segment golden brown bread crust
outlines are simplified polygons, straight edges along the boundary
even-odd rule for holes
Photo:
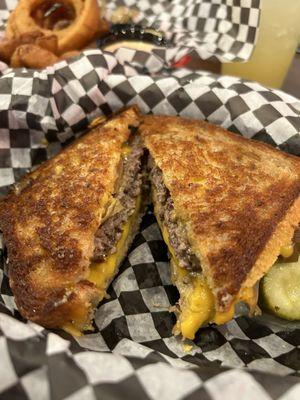
[[[10,282],[18,308],[23,316],[48,327],[60,327],[69,321],[76,319],[82,321],[82,326],[88,324],[94,307],[97,303],[99,297],[95,286],[86,280],[89,272],[90,259],[94,249],[94,234],[99,226],[118,177],[118,169],[124,145],[130,134],[130,126],[136,126],[139,120],[139,114],[135,108],[129,108],[86,134],[56,156],[25,177],[16,187],[0,204],[0,224],[8,251]]]
[[[189,239],[193,250],[199,258],[204,272],[216,298],[216,308],[221,311],[227,309],[243,287],[252,287],[259,278],[272,266],[280,252],[280,247],[290,243],[295,229],[300,221],[300,159],[281,152],[265,144],[247,139],[205,122],[189,120],[177,117],[147,116],[139,128],[145,143],[156,163],[163,171],[164,181],[170,192],[173,199],[177,216],[185,223]]]

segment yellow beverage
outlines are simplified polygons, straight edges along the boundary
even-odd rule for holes
[[[295,53],[300,37],[300,0],[262,0],[262,5],[260,27],[258,39],[256,46],[249,61],[245,62],[225,63],[222,66],[222,73],[257,81],[267,86],[278,88],[282,85],[287,72]]]

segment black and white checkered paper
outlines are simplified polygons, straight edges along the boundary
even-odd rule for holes
[[[194,341],[183,342],[171,334],[176,317],[168,309],[177,302],[178,294],[170,282],[168,254],[151,209],[144,216],[140,230],[116,278],[109,289],[110,298],[101,303],[97,311],[93,331],[76,340],[64,332],[48,331],[33,323],[24,321],[17,311],[8,282],[4,249],[1,257],[0,283],[0,399],[70,399],[158,399],[167,400],[184,399],[233,400],[238,399],[295,400],[300,398],[300,324],[284,322],[266,315],[256,318],[239,317],[220,327],[211,326],[200,329]],[[90,49],[70,62],[64,61],[42,71],[4,70],[0,78],[0,190],[2,194],[28,170],[54,155],[83,131],[91,120],[102,113],[107,115],[125,105],[137,104],[144,113],[168,114],[208,120],[247,137],[263,141],[300,156],[300,101],[280,91],[268,89],[256,83],[204,72],[169,68],[166,60],[154,54],[120,48],[115,54]],[[215,0],[209,3],[226,3]]]
[[[114,0],[107,3],[107,10],[106,15],[108,20],[112,19],[113,14],[117,8],[124,5],[131,9],[135,9],[139,11],[133,22],[138,23],[145,27],[151,27],[163,32],[170,45],[170,49],[163,51],[163,59],[176,61],[189,52],[198,55],[203,59],[209,59],[214,58],[224,62],[233,61],[241,61],[249,59],[257,38],[260,12],[260,0],[159,0]]]

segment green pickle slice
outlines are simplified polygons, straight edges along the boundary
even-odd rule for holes
[[[273,314],[287,320],[300,320],[300,260],[298,257],[298,261],[292,262],[282,262],[278,260],[262,280],[260,286],[260,303],[263,308],[265,308]]]

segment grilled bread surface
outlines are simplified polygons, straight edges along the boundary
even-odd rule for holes
[[[281,247],[291,243],[294,231],[300,220],[300,162],[298,158],[279,151],[265,144],[247,139],[205,122],[165,116],[147,116],[139,128],[145,144],[157,165],[161,168],[165,184],[170,192],[177,216],[185,225],[192,249],[200,260],[202,269],[216,300],[216,310],[226,311],[243,288],[252,287],[267,271],[275,262]]]
[[[99,295],[95,285],[87,280],[89,272],[90,259],[94,250],[94,235],[100,224],[118,180],[120,162],[124,145],[130,134],[130,126],[137,126],[139,119],[139,114],[135,108],[128,108],[80,138],[56,156],[25,177],[0,204],[0,224],[8,251],[10,285],[13,291],[18,308],[23,316],[48,327],[60,327],[68,322],[75,321],[81,329],[87,328],[92,316],[92,312],[99,299]]]

